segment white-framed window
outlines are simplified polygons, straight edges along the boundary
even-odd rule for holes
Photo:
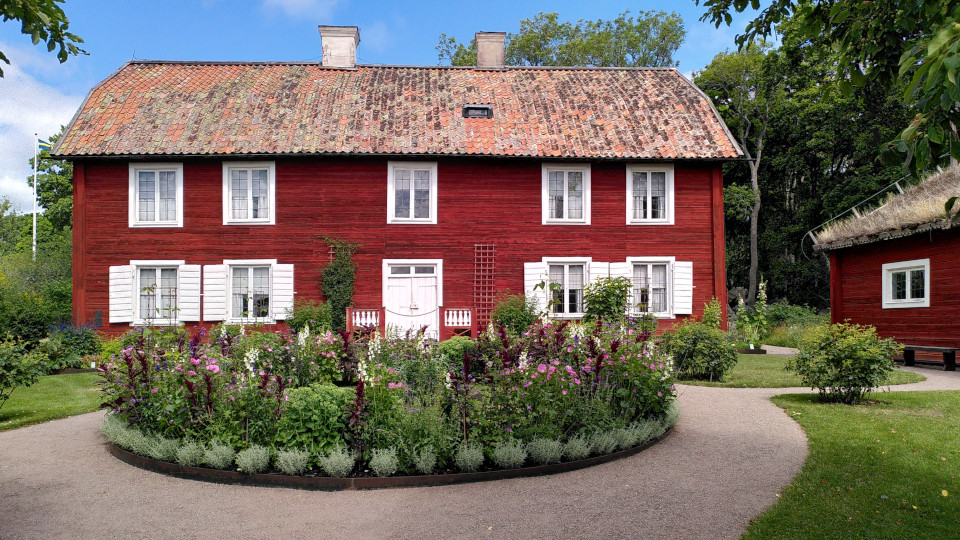
[[[398,162],[390,161],[388,165],[388,180],[387,223],[392,224],[412,223],[417,224],[437,224],[437,164],[433,162]]]
[[[674,223],[674,169],[672,164],[653,164],[649,165],[627,165],[626,191],[627,195],[626,224],[664,224],[669,225]]]
[[[274,162],[223,162],[223,224],[258,224],[271,225],[275,224],[275,199],[276,187]]]
[[[203,299],[203,317],[205,321],[225,321],[232,324],[247,323],[261,323],[270,324],[286,319],[291,315],[295,293],[294,288],[294,264],[278,264],[276,259],[245,259],[243,260],[224,260],[223,264],[205,265],[203,269],[204,294]]]
[[[590,258],[546,258],[542,261],[546,264],[547,278],[547,297],[549,304],[549,311],[552,316],[560,318],[575,318],[582,317],[585,311],[583,291],[589,281],[589,270]]]
[[[542,224],[558,224],[589,225],[591,217],[591,169],[589,164],[543,164],[542,169]]]
[[[930,259],[919,259],[894,263],[882,264],[882,305],[883,309],[902,308],[930,307]]]
[[[229,265],[229,288],[230,308],[229,319],[237,321],[264,320],[271,318],[271,272],[272,264]]]
[[[129,189],[128,193],[129,227],[183,227],[183,167],[181,163],[130,163],[129,168]]]
[[[632,286],[630,302],[633,313],[651,313],[659,317],[673,317],[674,278],[673,274],[674,258],[657,258],[635,257],[627,259],[629,267],[630,277]]]
[[[146,325],[155,326],[176,325],[182,322],[200,320],[200,265],[185,265],[183,260],[135,260],[126,265],[109,267],[109,303],[111,323],[128,322],[134,325]]]

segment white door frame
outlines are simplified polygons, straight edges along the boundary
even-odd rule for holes
[[[382,303],[385,309],[390,310],[387,304],[388,296],[388,280],[391,266],[434,266],[436,269],[437,287],[437,301],[436,330],[439,335],[441,320],[439,314],[439,308],[444,305],[443,300],[443,259],[382,259]],[[385,319],[390,319],[389,314],[385,313]],[[386,327],[386,320],[383,325]]]

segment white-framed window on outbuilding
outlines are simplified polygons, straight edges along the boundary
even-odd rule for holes
[[[247,259],[245,260],[225,260],[220,265],[205,265],[203,269],[204,297],[203,296],[204,321],[226,321],[230,323],[271,323],[288,318],[292,311],[294,292],[293,286],[294,264],[278,264],[276,259]]]
[[[926,307],[930,306],[930,259],[919,259],[886,264],[882,264],[882,308],[887,309]]]
[[[256,224],[271,225],[275,224],[276,195],[275,162],[223,162],[223,224]]]
[[[437,164],[433,162],[398,162],[390,161],[388,165],[388,180],[387,223],[392,224],[408,223],[413,224],[437,224]]]
[[[591,218],[591,169],[589,164],[542,164],[542,224],[556,224],[589,225]]]
[[[137,260],[127,265],[111,266],[109,270],[109,322],[114,323],[128,322],[134,325],[174,325],[184,322],[200,320],[200,265],[186,265],[183,260]]]
[[[129,169],[128,212],[128,223],[130,227],[183,227],[183,167],[181,163],[130,163]]]
[[[627,181],[626,185],[627,195],[626,224],[654,224],[669,225],[674,223],[674,169],[672,164],[653,164],[649,165],[627,165]]]

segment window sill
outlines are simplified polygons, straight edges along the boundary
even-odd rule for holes
[[[632,220],[625,223],[628,225],[674,225],[674,222],[670,220]]]
[[[436,225],[437,221],[434,219],[410,219],[395,218],[387,220],[387,224],[396,224],[427,225]]]
[[[581,220],[577,221],[573,220],[547,220],[542,223],[542,225],[590,225],[590,221]]]
[[[916,308],[925,308],[929,307],[929,300],[925,299],[924,300],[904,301],[884,301],[882,305],[882,309],[893,309]]]
[[[228,220],[223,223],[225,225],[255,225],[264,226],[262,225],[270,226],[275,225],[275,222],[271,220]]]
[[[129,224],[129,227],[134,228],[181,228],[183,227],[182,223],[178,222],[138,222]]]

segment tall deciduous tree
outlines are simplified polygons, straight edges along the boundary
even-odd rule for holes
[[[56,231],[72,226],[73,195],[72,175],[73,171],[72,163],[68,161],[50,159],[49,151],[43,150],[38,154],[37,175],[37,186],[38,204],[45,210],[44,215]],[[61,131],[57,134],[50,137],[49,142],[55,144],[63,134],[65,128],[61,127]],[[34,176],[30,175],[27,180],[29,185],[33,187]],[[30,158],[29,163],[32,171],[34,159]]]
[[[59,48],[56,55],[61,63],[65,62],[70,55],[87,54],[78,45],[83,43],[83,39],[68,31],[69,22],[65,14],[58,4],[62,4],[64,0],[0,0],[0,16],[3,22],[14,20],[20,21],[22,33],[31,37],[34,45],[44,41],[49,52]],[[0,50],[0,61],[9,65],[9,60]],[[3,72],[0,68],[0,77],[3,77]]]
[[[510,65],[543,66],[677,66],[673,56],[684,40],[685,30],[679,14],[660,11],[638,12],[636,19],[627,11],[612,20],[579,20],[575,23],[560,20],[557,13],[539,13],[534,17],[522,20],[518,34],[508,34],[505,52],[505,64]],[[455,65],[476,65],[476,45],[472,40],[469,45],[459,42],[454,38],[441,33],[437,49],[440,62]]]
[[[916,109],[916,114],[891,143],[905,155],[905,165],[915,174],[941,162],[941,155],[949,154],[954,161],[960,158],[960,141],[957,130],[960,125],[960,85],[957,80],[960,69],[960,3],[955,0],[921,0],[893,2],[854,0],[772,0],[736,39],[741,46],[757,38],[769,36],[779,24],[791,17],[796,17],[798,33],[804,42],[815,47],[829,46],[836,54],[837,70],[846,94],[851,96],[853,88],[876,82],[884,88],[902,88],[904,102]],[[708,9],[701,20],[708,20],[717,26],[731,23],[733,11],[741,12],[748,7],[760,9],[760,0],[696,0]]]
[[[717,106],[742,148],[750,170],[750,185],[753,195],[750,217],[748,289],[746,301],[752,306],[757,294],[759,260],[758,239],[760,213],[762,202],[759,174],[769,127],[775,111],[782,101],[784,80],[778,68],[778,56],[766,46],[750,45],[738,52],[724,52],[717,55],[705,69],[695,74],[695,83],[708,94]]]

